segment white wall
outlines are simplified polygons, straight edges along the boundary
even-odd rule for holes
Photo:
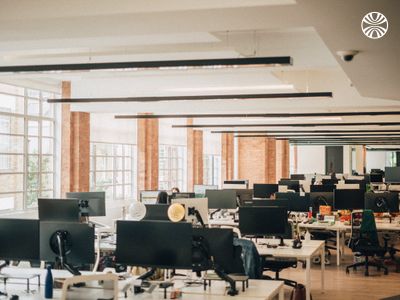
[[[203,152],[204,154],[213,155],[221,155],[221,135],[219,134],[213,134],[207,131],[203,131]]]
[[[386,151],[367,151],[366,156],[366,166],[367,172],[370,172],[371,169],[380,169],[384,170],[384,169],[386,165]]]
[[[325,174],[325,146],[299,146],[297,147],[298,151],[297,174],[311,174],[316,173]]]

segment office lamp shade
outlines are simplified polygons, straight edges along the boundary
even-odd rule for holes
[[[134,201],[130,206],[129,209],[130,218],[137,221],[142,220],[146,215],[146,207],[143,203],[138,201]]]
[[[183,220],[185,216],[185,209],[183,205],[179,203],[174,203],[173,205],[172,203],[168,209],[168,218],[173,222],[179,222]]]

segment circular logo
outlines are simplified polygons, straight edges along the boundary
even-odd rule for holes
[[[372,39],[378,39],[384,36],[389,28],[389,24],[387,19],[382,13],[378,12],[370,12],[363,17],[361,24],[361,28],[365,36]]]

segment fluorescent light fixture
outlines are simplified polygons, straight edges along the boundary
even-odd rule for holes
[[[292,65],[292,58],[288,56],[284,56],[280,57],[259,57],[208,59],[178,60],[148,61],[114,62],[83,63],[67,64],[32,65],[0,66],[0,73],[50,72],[77,71],[106,70],[131,71],[152,69],[150,70],[186,70],[196,68],[210,69],[223,68],[256,67],[268,67]]]
[[[152,96],[136,97],[114,98],[73,98],[51,99],[46,100],[49,103],[94,103],[117,102],[125,103],[126,102],[141,102],[143,103],[148,102],[181,101],[188,101],[211,100],[235,100],[266,99],[295,98],[315,98],[332,97],[332,92],[311,92],[307,93],[281,93],[259,94],[236,94],[207,95],[198,95],[176,96]]]
[[[248,122],[274,122],[291,121],[295,121],[299,120],[299,118],[292,117],[284,118],[286,117],[280,118],[267,118],[269,117],[263,118],[256,118],[248,117],[246,118],[242,118],[241,121]],[[305,121],[340,121],[343,119],[340,117],[301,117],[300,116],[300,120]]]

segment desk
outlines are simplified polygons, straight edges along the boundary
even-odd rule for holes
[[[337,261],[337,266],[341,265],[340,264],[341,257],[341,253],[344,253],[344,238],[342,238],[344,233],[351,230],[351,226],[345,225],[341,222],[336,222],[335,224],[331,225],[327,223],[320,223],[316,222],[311,224],[305,223],[298,223],[299,228],[303,228],[307,230],[321,230],[332,231],[336,232],[336,241],[337,249],[336,253]]]
[[[319,230],[334,231],[336,232],[336,239],[337,249],[336,253],[337,261],[337,266],[341,265],[340,264],[341,258],[341,254],[344,253],[344,236],[346,232],[351,232],[351,225],[346,225],[342,222],[336,220],[335,224],[331,225],[327,223],[320,223],[316,222],[311,224],[305,223],[307,224],[301,223],[298,224],[299,228],[303,228],[307,230],[311,230],[315,229]],[[392,223],[386,222],[381,222],[378,220],[376,220],[376,226],[378,231],[400,231],[400,224],[393,221]]]
[[[307,300],[310,300],[311,284],[311,257],[320,253],[321,257],[325,257],[325,242],[317,240],[303,241],[301,249],[294,249],[291,247],[292,243],[292,240],[285,240],[285,244],[290,245],[287,247],[269,248],[265,245],[261,245],[264,243],[277,244],[279,240],[263,239],[258,239],[257,250],[261,256],[268,256],[270,255],[278,257],[296,258],[300,260],[306,260],[305,286],[307,291]],[[324,291],[324,279],[325,263],[324,259],[321,259],[321,290]]]
[[[183,280],[174,280],[175,288],[181,288],[184,299],[203,300],[213,299],[220,300],[230,299],[251,300],[258,300],[262,299],[269,300],[279,295],[279,300],[284,300],[284,287],[283,282],[279,281],[257,280],[249,280],[249,286],[244,293],[239,289],[239,294],[234,297],[226,295],[226,283],[221,281],[213,281],[212,287],[204,291],[202,284],[197,286],[184,286]],[[23,291],[26,285],[18,285],[10,283],[7,287],[7,291],[9,295],[16,294],[20,296],[20,300],[34,300],[43,299],[44,289],[44,285],[46,270],[33,268],[29,269],[11,268],[4,268],[2,272],[15,275],[22,274],[41,274],[42,287],[38,288],[37,292],[28,294]],[[112,297],[112,290],[107,290],[96,288],[73,288],[68,293],[68,299],[86,299],[108,298]],[[163,299],[163,290],[155,290],[152,294],[146,293],[135,295],[129,293],[127,299],[150,300],[159,299]],[[53,277],[65,277],[69,278],[73,276],[69,272],[62,270],[53,270]],[[125,299],[123,294],[122,289],[129,280],[123,280],[118,282],[119,290],[119,299]],[[54,289],[53,299],[60,299],[61,295],[61,290]],[[82,272],[84,275],[95,274],[91,272]]]
[[[226,218],[228,219],[210,219],[209,222],[209,226],[212,227],[217,227],[226,226],[237,227],[239,226],[239,222],[233,222],[235,221],[231,218]]]

